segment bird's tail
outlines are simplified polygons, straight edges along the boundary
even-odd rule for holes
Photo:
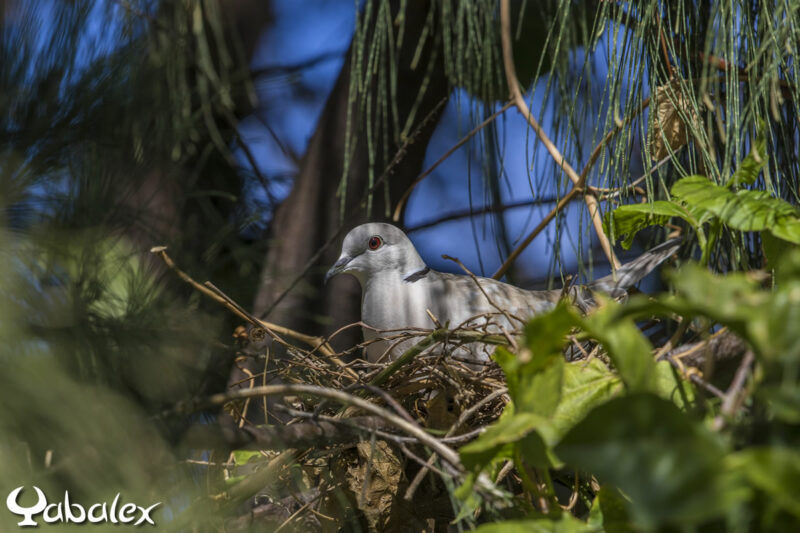
[[[678,250],[683,240],[682,236],[665,242],[619,268],[612,274],[594,281],[587,286],[592,290],[606,293],[614,297],[622,296],[627,289],[633,286],[646,276]]]

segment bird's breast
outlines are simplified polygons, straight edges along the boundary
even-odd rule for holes
[[[373,328],[382,329],[393,329],[409,327],[429,328],[433,326],[425,310],[430,307],[430,296],[423,286],[398,280],[377,278],[369,281],[364,291],[362,299],[362,320]]]

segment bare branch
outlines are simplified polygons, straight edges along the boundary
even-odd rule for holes
[[[416,424],[413,424],[399,416],[362,398],[334,389],[310,385],[294,384],[283,384],[281,385],[269,385],[229,391],[213,395],[205,399],[198,399],[176,407],[177,412],[194,412],[202,409],[221,406],[231,401],[274,395],[292,395],[305,394],[328,399],[356,407],[381,418],[393,426],[416,438],[422,443],[435,451],[458,471],[463,470],[457,453],[426,432]]]

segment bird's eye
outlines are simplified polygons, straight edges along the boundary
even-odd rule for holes
[[[373,236],[369,239],[368,244],[368,246],[370,250],[377,250],[383,243],[382,239],[378,236]]]

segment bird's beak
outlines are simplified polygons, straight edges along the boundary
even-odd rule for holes
[[[344,271],[347,264],[353,259],[352,257],[342,256],[336,262],[327,272],[325,278],[325,283],[326,285],[330,278]]]

